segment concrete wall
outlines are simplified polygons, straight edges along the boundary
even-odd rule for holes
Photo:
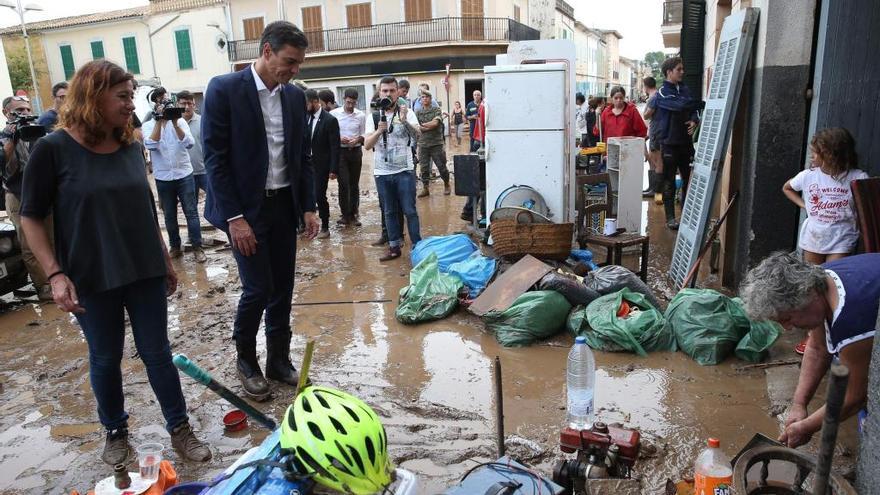
[[[102,40],[106,59],[126,67],[122,37],[136,36],[139,68],[138,78],[158,77],[164,86],[174,92],[185,89],[196,92],[202,92],[211,76],[228,72],[230,67],[226,50],[217,45],[218,39],[223,37],[221,32],[206,24],[217,23],[223,29],[226,25],[224,11],[220,6],[195,11],[171,13],[150,17],[147,25],[136,20],[97,24],[43,32],[42,41],[51,80],[55,82],[65,79],[61,57],[60,46],[67,44],[71,46],[75,64],[78,67],[92,60],[91,41]],[[189,29],[194,68],[181,70],[179,66],[175,38],[175,30]],[[153,58],[148,32],[155,32],[152,41]],[[155,31],[170,21],[168,25],[157,32]],[[154,57],[156,66],[152,67]]]
[[[541,34],[541,39],[552,39],[555,35],[554,25],[555,13],[555,0],[529,0],[529,15],[527,25],[539,30]]]
[[[810,62],[814,20],[814,0],[754,0],[751,5],[761,9],[755,48],[738,112],[745,120],[735,127],[733,138],[742,137],[741,169],[731,171],[729,188],[741,190],[736,215],[728,220],[730,237],[726,251],[733,254],[724,262],[731,275],[726,282],[736,286],[749,268],[775,250],[790,250],[794,248],[798,215],[797,210],[780,191],[784,183],[802,169],[807,110],[804,94],[810,79]]]

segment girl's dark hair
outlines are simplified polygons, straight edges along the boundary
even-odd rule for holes
[[[827,128],[816,132],[811,141],[811,147],[821,156],[823,163],[831,175],[836,178],[845,175],[847,171],[858,168],[858,156],[855,147],[854,139],[848,130],[844,128]]]
[[[113,129],[112,136],[107,136],[102,128],[104,120],[99,104],[101,97],[115,85],[129,81],[133,81],[134,76],[116,64],[104,59],[99,59],[87,63],[78,69],[70,83],[65,102],[61,109],[59,120],[59,127],[68,130],[76,126],[83,132],[86,143],[93,147],[106,138],[111,137],[123,144],[130,144],[133,140],[133,127],[130,118],[124,127]]]
[[[624,88],[621,86],[615,86],[613,87],[612,87],[609,94],[609,98],[613,98],[617,93],[621,93],[625,98],[626,94]]]

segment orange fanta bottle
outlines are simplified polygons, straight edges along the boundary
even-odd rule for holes
[[[733,472],[729,458],[721,451],[719,439],[709,438],[707,443],[708,447],[701,452],[695,463],[695,482],[694,491],[695,495],[732,495],[732,484]]]

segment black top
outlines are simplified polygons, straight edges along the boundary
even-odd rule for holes
[[[144,157],[137,142],[123,146],[113,153],[101,154],[90,151],[77,142],[64,130],[59,130],[37,141],[24,175],[21,216],[44,219],[50,212],[54,214],[55,252],[61,267],[73,282],[79,295],[88,295],[120,287],[143,279],[164,276],[166,272],[163,249],[159,236],[154,202],[145,171]]]

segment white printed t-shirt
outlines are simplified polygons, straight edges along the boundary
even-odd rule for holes
[[[390,131],[387,135],[387,148],[383,137],[380,135],[374,147],[374,176],[391,175],[414,168],[411,146],[417,142],[419,136],[415,135],[410,136],[409,131],[400,121],[399,110],[386,112],[386,117],[388,121]],[[406,120],[414,129],[419,129],[419,123],[413,109],[407,109]],[[375,130],[373,115],[367,115],[366,122],[366,135],[372,134]]]
[[[850,170],[844,177],[838,180],[823,172],[817,166],[797,174],[789,183],[793,189],[801,192],[806,207],[807,219],[802,226],[799,243],[801,249],[819,254],[847,254],[853,252],[858,240],[858,230],[851,188],[851,181],[869,177],[864,171],[857,169]]]

